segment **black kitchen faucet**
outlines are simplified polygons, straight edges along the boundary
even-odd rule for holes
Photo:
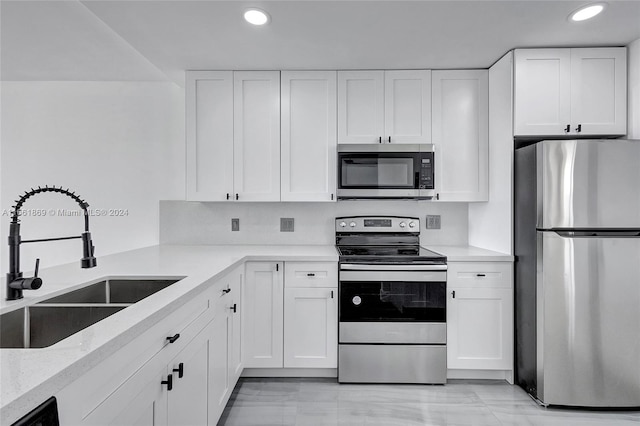
[[[8,239],[9,247],[9,271],[6,282],[7,290],[6,300],[17,300],[23,297],[23,290],[35,290],[41,287],[42,283],[41,278],[38,278],[39,259],[36,260],[36,264],[34,277],[28,278],[23,278],[20,269],[20,244],[28,243],[75,239],[82,239],[83,245],[83,256],[81,260],[81,268],[91,268],[96,266],[97,262],[94,256],[94,248],[89,230],[89,214],[87,209],[90,205],[77,195],[67,189],[44,186],[46,187],[28,190],[17,200],[12,212]],[[21,240],[20,233],[19,212],[26,200],[35,195],[43,192],[51,192],[60,193],[68,196],[78,203],[83,210],[85,226],[84,232],[78,236],[61,237],[29,240]]]

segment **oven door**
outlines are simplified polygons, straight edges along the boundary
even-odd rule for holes
[[[446,342],[446,271],[406,271],[358,270],[356,271],[340,271],[339,305],[340,343],[426,343],[433,344]]]

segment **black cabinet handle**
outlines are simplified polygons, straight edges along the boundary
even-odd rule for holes
[[[239,195],[237,192],[235,195],[235,200],[238,200],[239,199]]]
[[[485,277],[486,275],[482,273],[479,273],[475,275],[478,277]]]
[[[391,143],[391,136],[389,136],[388,139],[388,143]]]
[[[231,292],[231,289],[229,288],[225,288],[227,289],[223,289],[222,292],[222,293],[226,295],[227,294]]]
[[[380,135],[379,139],[379,143],[382,143],[382,138]]]
[[[166,384],[167,386],[167,390],[170,391],[172,390],[173,385],[173,381],[172,374],[168,374],[167,376],[167,380],[160,381],[162,385]]]
[[[184,365],[183,363],[179,363],[177,370],[175,367],[172,371],[175,372],[179,373],[178,374],[178,378],[182,378],[184,373]]]
[[[575,130],[576,130],[576,132],[580,133],[581,131],[581,124],[579,124]]]
[[[452,298],[456,299],[455,298],[455,291],[456,290],[452,291]]]
[[[307,276],[310,277],[314,277],[315,275],[315,273],[307,273]]]
[[[276,264],[276,271],[279,271],[279,264]]]
[[[570,126],[568,123],[564,130],[565,133],[569,133],[570,131]]]
[[[330,295],[333,300],[334,297],[334,292],[335,291],[331,290]]]
[[[439,200],[439,193],[436,193],[436,200]]]
[[[334,200],[334,195],[332,192],[331,196],[331,200]]]
[[[230,193],[227,193],[226,195],[226,199],[229,200],[230,198]]]
[[[170,336],[166,337],[166,339],[169,343],[173,343],[177,340],[179,339],[180,335],[181,334],[177,333],[174,336]]]
[[[234,311],[232,312],[235,313],[237,312],[237,304],[234,303],[233,306],[230,307],[230,310]]]

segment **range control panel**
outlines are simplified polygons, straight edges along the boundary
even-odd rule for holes
[[[420,231],[420,222],[418,218],[412,217],[391,217],[369,216],[356,216],[352,217],[344,217],[336,218],[335,225],[335,229],[337,233],[344,232],[392,232],[396,233],[401,232],[407,232],[416,233]]]

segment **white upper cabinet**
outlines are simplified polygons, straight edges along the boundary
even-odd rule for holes
[[[186,73],[186,124],[187,200],[202,201],[218,201],[227,199],[227,195],[233,193],[233,73],[229,71],[194,71]]]
[[[233,157],[234,169],[234,196],[237,201],[280,201],[280,71],[242,71],[233,73],[234,81],[234,153]]]
[[[626,98],[627,94],[626,69],[626,48],[566,48],[562,49],[515,49],[514,136],[611,135],[621,135],[626,133]]]
[[[334,201],[336,186],[336,139],[337,135],[336,122],[337,95],[336,90],[336,71],[283,71],[281,77],[281,162],[281,201]]]
[[[432,106],[433,142],[435,146],[436,198],[441,201],[488,201],[488,70],[454,70],[452,71],[433,71],[432,78],[433,101]]]
[[[408,70],[406,71],[385,71],[385,120],[383,140],[394,143],[430,143],[431,139],[431,70]]]
[[[380,141],[383,135],[384,115],[384,71],[338,71],[338,143],[375,143]]]
[[[338,71],[338,143],[429,143],[431,138],[431,70],[409,70],[405,71]]]

